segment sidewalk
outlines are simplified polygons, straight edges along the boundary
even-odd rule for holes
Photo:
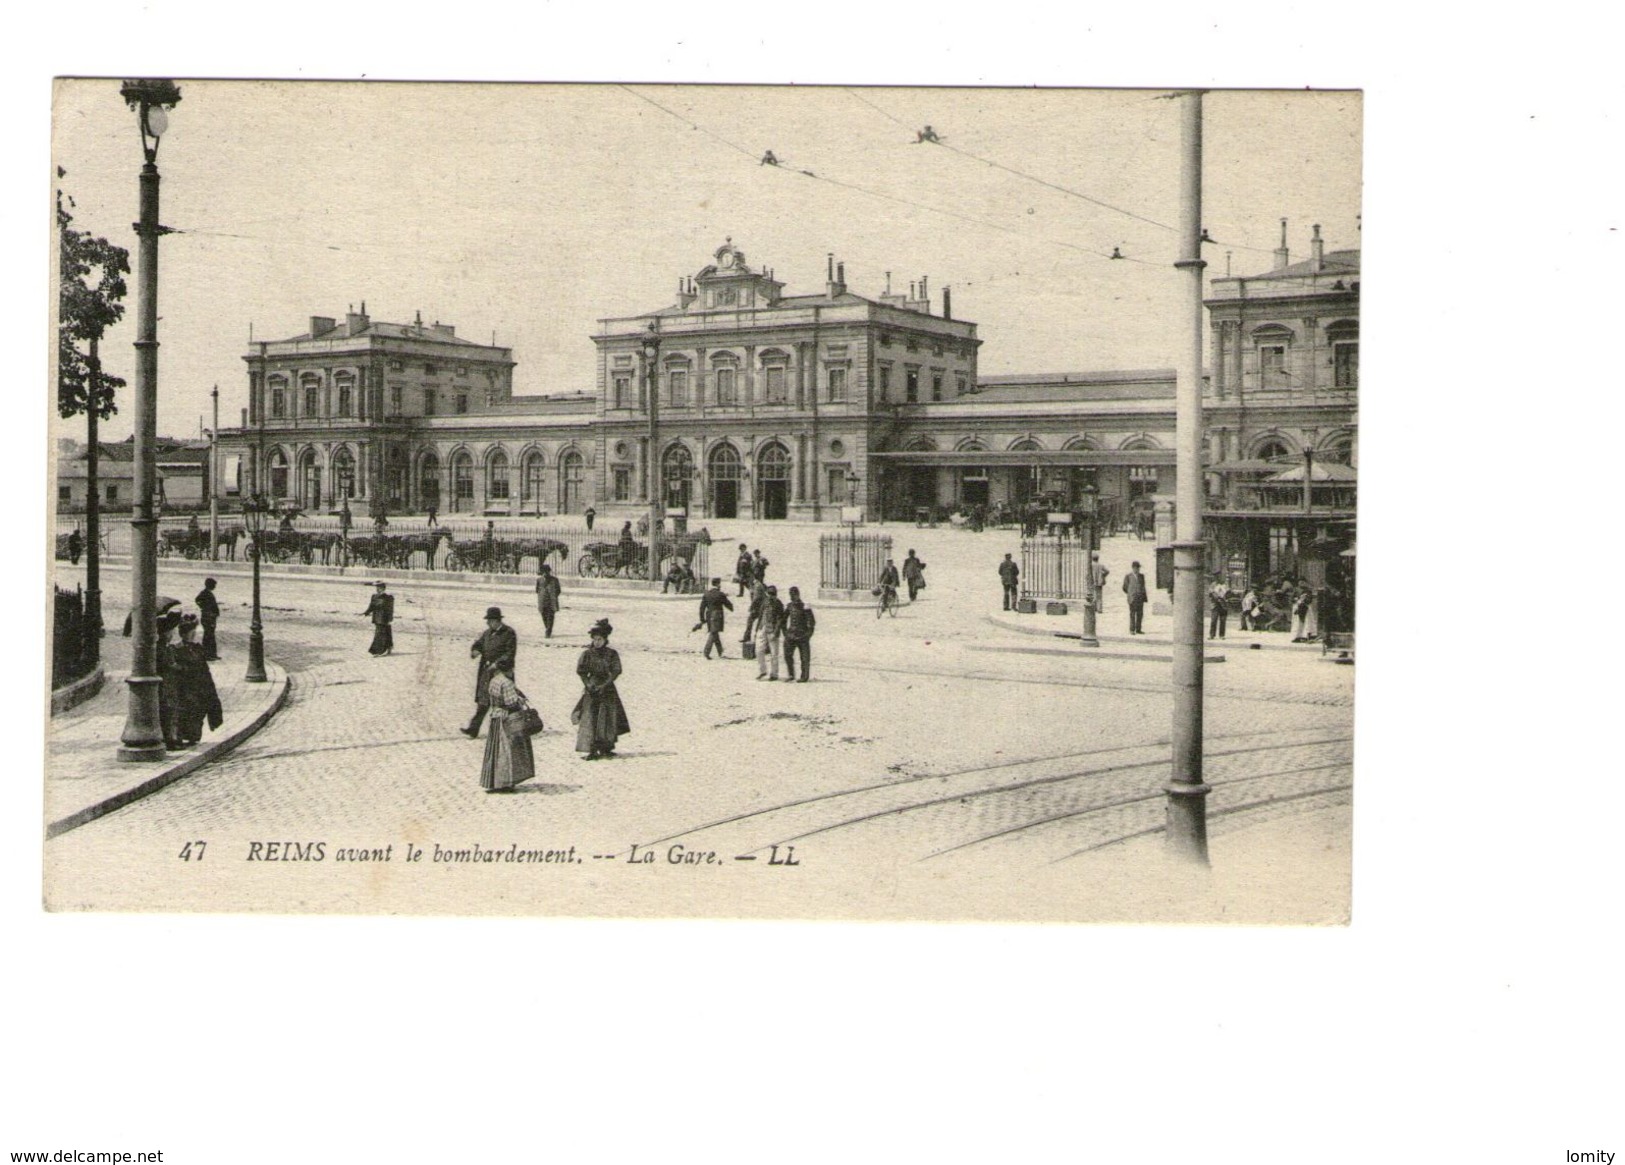
[[[127,684],[130,643],[114,631],[103,638],[103,664],[108,676],[100,694],[50,721],[46,749],[45,798],[46,837],[55,837],[171,784],[235,747],[269,720],[286,699],[290,681],[282,666],[266,661],[267,683],[245,683],[241,659],[230,659],[211,665],[223,712],[223,724],[190,749],[170,753],[163,761],[152,763],[121,762],[116,756],[128,709]]]
[[[1172,649],[1172,615],[1155,615],[1148,609],[1144,619],[1144,634],[1135,636],[1117,632],[1127,621],[1126,606],[1119,604],[1115,611],[1110,607],[1097,617],[1097,638],[1103,645]],[[1002,629],[1032,635],[1077,638],[1082,630],[1082,607],[1080,602],[1068,602],[1069,612],[1064,616],[1045,615],[1040,601],[1039,613],[1027,615],[1001,610],[986,615],[987,622]],[[1233,619],[1223,639],[1204,640],[1208,650],[1283,650],[1298,653],[1322,654],[1321,642],[1293,643],[1288,633],[1240,631]]]

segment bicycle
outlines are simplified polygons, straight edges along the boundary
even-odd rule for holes
[[[879,590],[876,614],[877,620],[888,613],[895,619],[899,607],[896,588],[889,586],[881,586]]]

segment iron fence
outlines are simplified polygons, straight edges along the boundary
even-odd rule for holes
[[[60,688],[88,673],[95,667],[99,656],[99,643],[94,629],[86,614],[82,588],[75,587],[72,591],[56,586],[54,598],[52,688]]]
[[[893,541],[890,535],[869,533],[857,534],[855,527],[846,532],[820,535],[820,587],[829,590],[868,590],[878,585],[881,572],[887,559],[892,556]]]
[[[1088,578],[1088,552],[1085,541],[1076,538],[1029,538],[1021,540],[1021,565],[1020,586],[1021,596],[1039,599],[1081,599],[1085,597]]]

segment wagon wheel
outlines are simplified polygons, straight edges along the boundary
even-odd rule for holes
[[[577,571],[579,575],[586,577],[597,577],[601,572],[601,567],[597,558],[589,553],[582,555],[577,564]]]
[[[447,571],[455,572],[463,570],[465,565],[463,557],[454,547],[448,546],[442,568]]]

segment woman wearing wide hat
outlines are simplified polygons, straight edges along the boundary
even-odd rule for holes
[[[591,645],[582,652],[578,660],[577,671],[583,682],[584,691],[572,715],[572,722],[578,726],[576,748],[588,761],[614,755],[617,736],[630,732],[630,727],[615,682],[622,670],[618,653],[607,645],[613,628],[607,619],[599,619],[589,631]]]

